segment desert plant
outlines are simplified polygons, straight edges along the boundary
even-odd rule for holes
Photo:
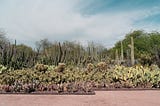
[[[36,64],[35,67],[35,69],[41,72],[45,72],[44,73],[46,72],[48,68],[47,65],[41,64]]]
[[[97,64],[97,68],[100,70],[103,70],[107,69],[107,64],[104,62],[100,62]]]
[[[64,72],[66,64],[64,63],[59,63],[57,67],[56,66],[55,71],[60,72],[60,73]]]
[[[7,67],[6,67],[2,65],[0,65],[0,74],[5,72],[6,70],[7,72]]]
[[[87,71],[90,72],[94,69],[94,65],[92,63],[88,63],[87,66]]]
[[[131,39],[131,44],[127,46],[129,46],[131,50],[131,65],[133,66],[135,64],[134,53],[134,41],[132,36]]]

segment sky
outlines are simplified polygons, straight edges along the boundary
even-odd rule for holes
[[[127,33],[129,33],[135,30],[143,30],[147,32],[154,31],[160,31],[160,0],[0,0],[0,29],[6,32],[6,36],[12,41],[16,39],[19,44],[22,43],[34,47],[35,42],[46,38],[52,41],[76,41],[81,42],[84,46],[87,42],[92,41],[103,44],[107,48],[113,47],[116,42],[123,39]]]

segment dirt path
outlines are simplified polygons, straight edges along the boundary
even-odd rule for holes
[[[100,91],[96,92],[96,95],[90,95],[92,96],[86,95],[88,96],[83,95],[79,96],[73,95],[60,95],[62,96],[54,95],[4,95],[0,95],[0,106],[160,106],[160,91]]]

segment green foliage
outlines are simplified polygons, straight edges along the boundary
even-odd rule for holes
[[[0,74],[1,74],[7,71],[7,67],[6,67],[2,65],[0,65]]]
[[[123,44],[124,56],[125,59],[129,59],[130,57],[130,48],[128,46],[130,43],[130,37],[133,37],[134,41],[134,45],[135,57],[136,60],[139,60],[139,64],[140,63],[143,65],[150,65],[154,63],[158,64],[160,67],[160,57],[159,59],[160,53],[160,33],[158,32],[145,33],[144,31],[136,30],[138,31],[134,31],[126,35],[124,39],[122,40]],[[114,55],[114,54],[116,50],[120,51],[121,49],[121,41],[120,41],[116,43],[114,47],[109,50],[108,53],[109,54],[111,58],[115,58]]]

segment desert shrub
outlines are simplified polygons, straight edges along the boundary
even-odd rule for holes
[[[66,64],[65,66],[65,63],[59,63],[57,67],[55,69],[56,72],[60,72],[60,73],[64,72]]]
[[[107,64],[104,62],[100,62],[97,64],[97,68],[100,70],[103,70],[107,69]]]
[[[47,65],[41,64],[36,64],[35,67],[35,69],[41,72],[45,72],[44,73],[46,72],[48,68]]]
[[[88,63],[87,66],[87,71],[90,72],[94,69],[94,65],[92,63]]]

